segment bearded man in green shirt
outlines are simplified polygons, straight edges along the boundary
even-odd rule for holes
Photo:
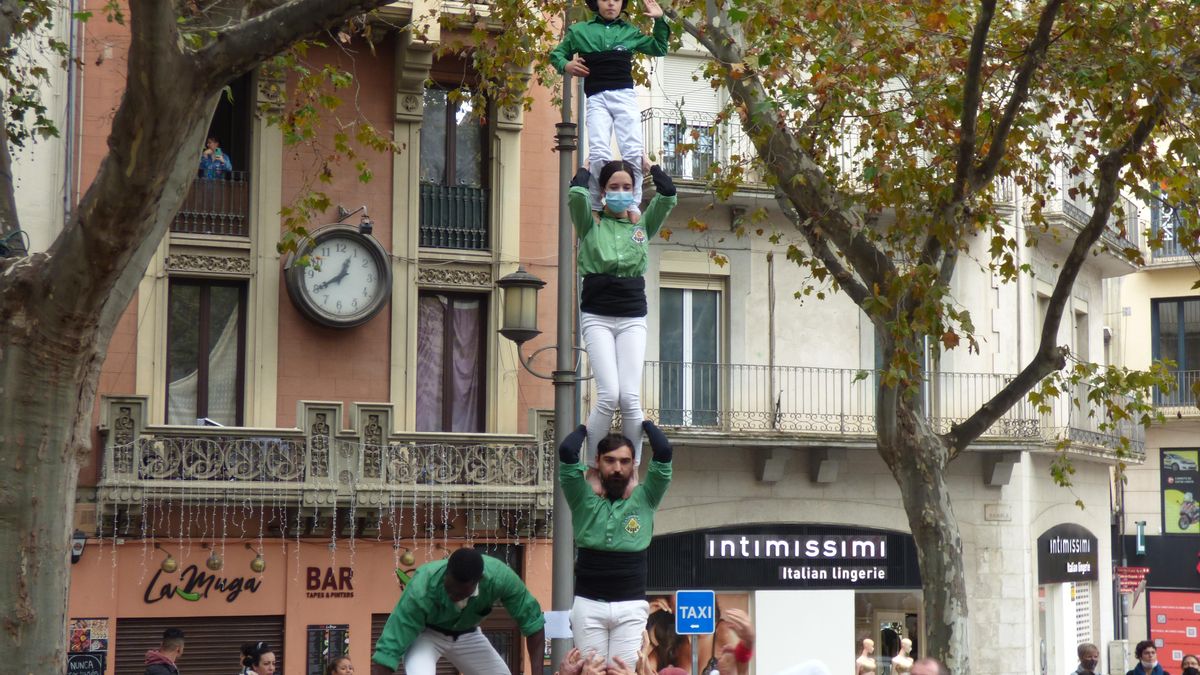
[[[652,539],[654,515],[670,483],[672,470],[672,448],[666,436],[653,422],[641,423],[654,452],[645,479],[625,498],[626,487],[637,468],[633,460],[633,443],[622,434],[611,434],[600,441],[597,451],[599,473],[604,495],[596,495],[585,479],[585,464],[580,461],[580,448],[586,437],[586,427],[582,425],[565,439],[559,449],[561,486],[571,512],[577,553],[575,567],[575,594],[571,617],[574,644],[584,655],[599,654],[611,665],[616,657],[631,668],[635,668],[648,613],[645,591],[647,574],[647,549]]]
[[[443,656],[465,675],[495,675],[511,671],[478,627],[498,600],[509,611],[524,636],[534,672],[539,672],[545,643],[543,614],[539,604],[516,574],[504,563],[469,547],[458,549],[446,559],[428,563],[418,568],[389,618],[377,643],[372,660],[371,675],[391,675],[403,661],[407,675],[435,675],[436,662]]]

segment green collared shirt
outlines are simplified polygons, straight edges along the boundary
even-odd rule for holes
[[[669,48],[670,27],[663,17],[655,18],[651,35],[643,34],[640,28],[621,19],[607,21],[596,15],[591,21],[571,24],[562,43],[555,48],[550,54],[551,63],[560,73],[564,71],[565,65],[576,53],[584,55],[611,50],[619,47],[657,57],[665,56]]]
[[[375,648],[372,661],[393,670],[397,668],[414,640],[429,625],[449,631],[468,631],[478,626],[491,611],[496,601],[500,601],[516,621],[523,635],[528,637],[544,627],[544,617],[540,605],[514,571],[497,558],[484,556],[484,574],[476,592],[461,610],[448,596],[443,585],[447,560],[432,561],[417,569],[387,621]]]
[[[578,273],[582,276],[593,274],[608,274],[621,277],[642,277],[647,270],[649,242],[658,232],[677,202],[677,197],[657,194],[651,199],[639,223],[635,224],[624,218],[614,218],[603,209],[598,223],[593,215],[588,189],[576,186],[570,188],[568,194],[569,211],[579,240],[577,257]]]
[[[671,481],[672,464],[651,460],[645,481],[636,486],[630,498],[613,501],[595,494],[585,479],[585,466],[581,461],[571,464],[560,462],[559,472],[561,485],[572,515],[574,535],[577,547],[608,551],[633,552],[645,550],[650,545],[653,534],[653,517]]]

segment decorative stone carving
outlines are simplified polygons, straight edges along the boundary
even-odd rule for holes
[[[489,269],[476,269],[457,267],[421,267],[418,273],[418,284],[449,286],[461,286],[477,288],[490,288],[492,284],[492,277]]]
[[[313,475],[319,477],[329,477],[329,465],[330,427],[327,421],[327,413],[317,412],[315,416],[315,421],[311,426],[311,458]]]
[[[146,480],[281,482],[304,481],[304,445],[302,441],[274,438],[201,437],[197,438],[177,437],[139,438],[143,464],[138,470],[139,478]]]
[[[386,482],[391,485],[505,485],[518,486],[538,484],[538,449],[531,445],[464,445],[430,444],[426,445],[392,445],[387,448]]]
[[[116,473],[127,474],[133,472],[133,447],[135,424],[131,406],[121,406],[117,417],[113,423],[114,460],[113,469]]]
[[[250,260],[246,257],[185,254],[174,254],[166,257],[166,268],[170,271],[204,272],[215,273],[242,274],[251,274]]]
[[[420,109],[422,102],[415,94],[407,94],[402,96],[401,101],[401,106],[406,112],[415,114]]]
[[[363,431],[364,445],[364,476],[368,478],[377,478],[381,477],[382,461],[383,431],[378,414],[370,414]]]

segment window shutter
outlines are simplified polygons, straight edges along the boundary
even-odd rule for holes
[[[116,624],[115,653],[115,675],[143,675],[146,651],[159,648],[164,629],[175,626],[185,633],[185,650],[177,664],[181,673],[188,675],[236,675],[240,670],[240,648],[243,643],[264,640],[273,648],[277,661],[277,673],[286,672],[283,664],[284,644],[284,616],[224,616],[217,617],[140,618],[118,619]]]

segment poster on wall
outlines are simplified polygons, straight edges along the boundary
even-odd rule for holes
[[[1184,655],[1200,653],[1200,637],[1197,633],[1200,625],[1200,593],[1150,590],[1148,594],[1148,617],[1150,638],[1156,645],[1160,662],[1167,663],[1179,663]]]
[[[323,675],[326,665],[335,658],[349,654],[349,624],[338,624],[336,625],[308,625],[307,630],[307,646],[306,675]]]
[[[1200,534],[1200,505],[1196,502],[1200,497],[1200,465],[1198,461],[1200,449],[1194,448],[1165,448],[1161,450],[1160,465],[1163,521],[1162,531],[1166,534]]]
[[[678,635],[675,631],[675,592],[648,594],[649,611],[646,630],[649,641],[644,647],[644,658],[652,673],[669,666],[675,666],[691,674],[692,644],[690,637]],[[696,643],[701,674],[709,672],[704,666],[710,663],[714,654],[719,654],[724,646],[735,646],[739,642],[728,622],[722,620],[722,613],[730,608],[749,612],[749,596],[745,593],[716,593],[716,630],[714,634],[697,636]]]
[[[68,652],[72,654],[78,654],[98,652],[107,652],[109,636],[108,629],[108,620],[103,618],[94,619],[78,618],[71,618],[68,625]]]

